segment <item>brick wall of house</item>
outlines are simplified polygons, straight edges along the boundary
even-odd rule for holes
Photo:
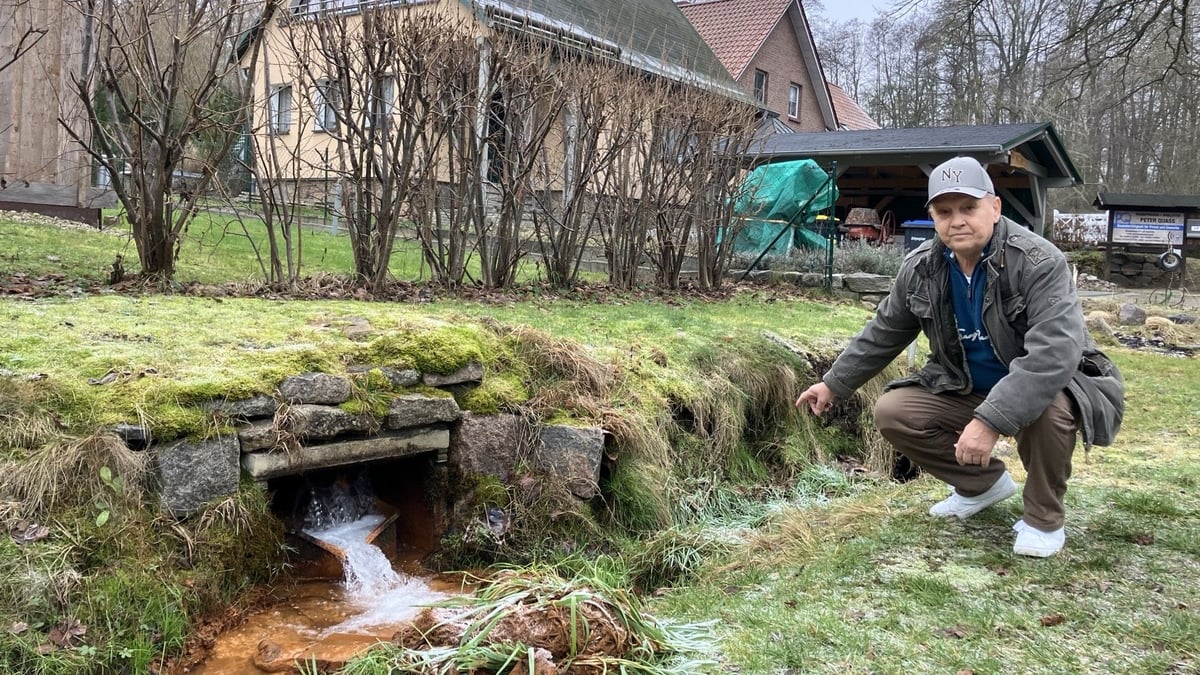
[[[791,21],[786,17],[776,27],[747,67],[739,81],[747,91],[753,91],[756,69],[768,72],[768,81],[766,105],[769,110],[778,113],[779,119],[798,131],[826,131],[813,84],[804,63],[803,56]],[[791,83],[801,84],[800,110],[796,119],[788,116],[788,90]]]

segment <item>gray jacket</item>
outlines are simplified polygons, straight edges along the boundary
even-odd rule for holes
[[[1003,217],[995,227],[988,254],[975,271],[986,270],[987,279],[982,318],[997,357],[1009,370],[976,409],[974,415],[1002,434],[1010,436],[1037,419],[1061,390],[1066,389],[1076,401],[1085,443],[1108,444],[1120,423],[1124,387],[1114,366],[1098,352],[1086,328],[1070,270],[1062,253],[1047,240]],[[879,305],[878,312],[838,358],[822,379],[838,397],[847,397],[886,367],[922,331],[928,336],[931,358],[917,374],[889,383],[888,387],[919,385],[932,392],[969,393],[973,387],[958,333],[949,286],[949,264],[944,255],[945,245],[935,236],[906,257],[889,295]],[[1090,392],[1076,382],[1086,353],[1091,359],[1098,353],[1107,377],[1115,374],[1117,391]],[[1108,401],[1092,401],[1095,394]]]

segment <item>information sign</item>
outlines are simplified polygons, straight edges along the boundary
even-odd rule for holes
[[[1148,212],[1114,211],[1112,242],[1126,244],[1167,245],[1182,245],[1184,236],[1185,220],[1183,212]]]

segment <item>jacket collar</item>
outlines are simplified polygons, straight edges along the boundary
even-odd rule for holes
[[[984,265],[994,261],[998,269],[1003,269],[1005,264],[1004,243],[1008,236],[1008,218],[1001,216],[995,225],[993,234],[985,248],[979,264]],[[924,268],[928,276],[940,270],[943,265],[947,265],[952,253],[936,234],[930,252],[920,266]]]

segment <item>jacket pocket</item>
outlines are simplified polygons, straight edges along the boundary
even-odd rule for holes
[[[1106,446],[1113,443],[1123,421],[1124,405],[1124,380],[1116,366],[1107,356],[1098,350],[1090,350],[1085,352],[1068,388],[1080,411],[1085,443]]]
[[[918,293],[912,293],[908,299],[909,310],[924,323],[933,319],[933,306],[928,296]]]
[[[1026,312],[1028,305],[1024,297],[1020,295],[1015,295],[1002,299],[1002,304],[1001,309],[1007,323],[1017,335],[1023,335],[1027,332],[1028,322]]]

